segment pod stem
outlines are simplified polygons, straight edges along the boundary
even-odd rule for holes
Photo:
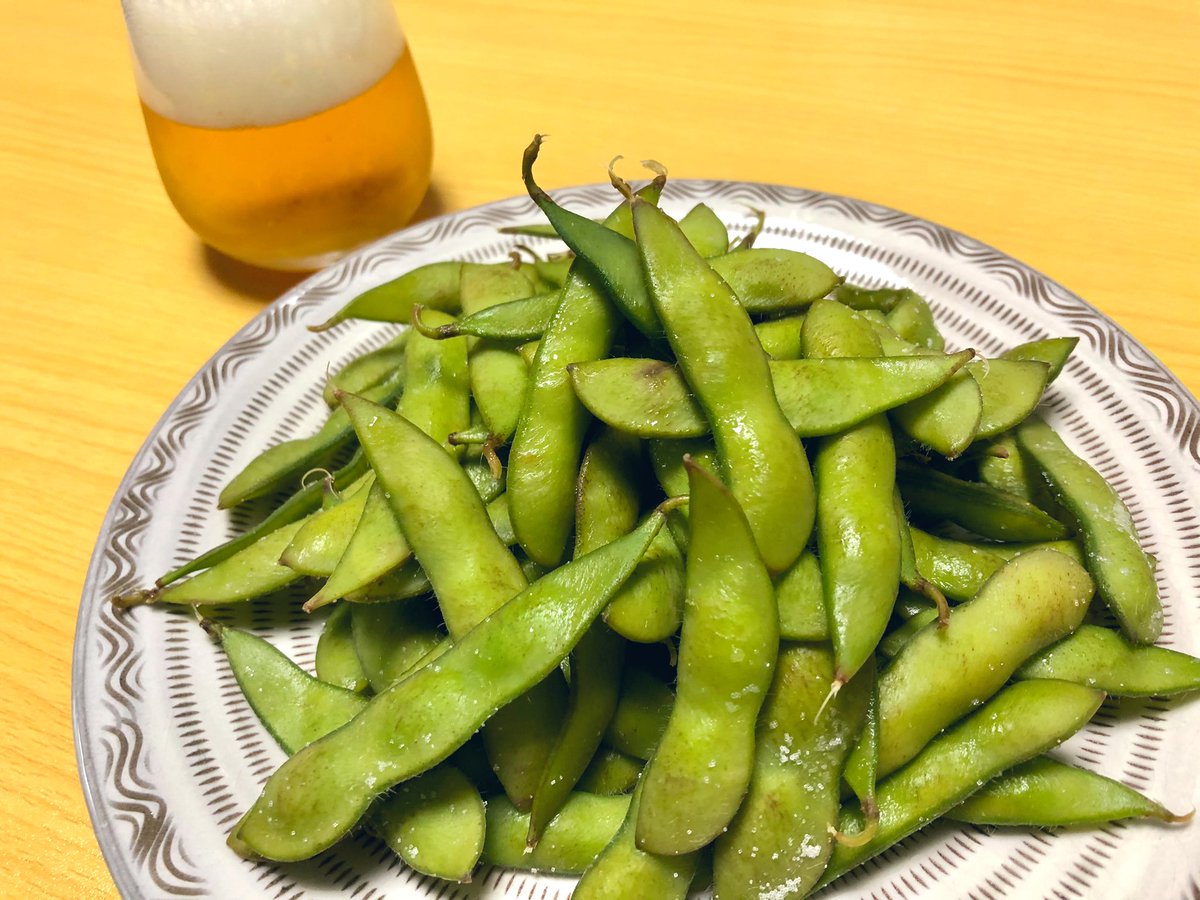
[[[115,595],[109,600],[114,609],[123,610],[142,605],[154,604],[158,599],[160,592],[158,587],[147,589],[139,589]]]
[[[413,304],[410,320],[411,325],[420,335],[433,340],[442,340],[459,336],[458,323],[454,322],[439,326],[430,326],[424,323],[421,317],[425,308],[423,304]]]
[[[919,576],[916,583],[916,590],[935,604],[937,608],[939,628],[944,628],[948,626],[950,619],[950,605],[944,593],[935,585],[923,577]]]

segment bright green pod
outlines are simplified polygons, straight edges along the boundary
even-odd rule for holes
[[[875,837],[859,845],[838,844],[819,886],[823,886],[948,812],[991,778],[1059,744],[1088,722],[1104,698],[1103,693],[1065,682],[1020,682],[1005,689],[988,703],[929,745],[906,768],[880,783],[877,793],[879,824]],[[839,830],[850,835],[862,828],[862,816],[857,810],[843,809]]]
[[[684,560],[679,547],[669,529],[664,529],[657,535],[629,581],[620,589],[603,614],[605,623],[616,632],[628,640],[643,643],[655,643],[666,640],[678,631],[681,619],[684,591]]]
[[[560,288],[564,285],[573,262],[573,254],[566,253],[552,255],[545,259],[535,259],[532,266],[538,277],[545,287],[556,289]]]
[[[466,338],[457,338],[440,341],[430,339],[415,331],[409,340],[405,364],[405,391],[396,407],[398,412],[439,443],[449,448],[448,435],[467,428],[471,422],[469,366]],[[431,311],[426,317],[427,322],[442,324],[453,321],[447,314]],[[458,447],[450,451],[457,457],[462,454]]]
[[[347,594],[343,599],[349,603],[366,604],[383,603],[421,596],[432,592],[432,586],[426,574],[415,559],[410,558],[407,562],[359,590]]]
[[[602,796],[575,792],[568,797],[560,812],[547,826],[537,846],[531,849],[526,842],[530,816],[518,810],[503,796],[489,799],[483,859],[491,865],[506,868],[565,875],[577,875],[586,870],[607,846],[621,826],[630,805],[629,795]]]
[[[279,562],[303,575],[327,578],[336,567],[359,522],[375,477],[373,472],[368,471],[345,488],[342,503],[323,509],[307,518],[280,555]]]
[[[403,785],[372,808],[369,826],[414,870],[440,878],[459,881],[468,879],[480,856],[484,834],[484,805],[478,790],[460,771],[448,765],[441,765]],[[204,624],[219,636],[240,687],[259,719],[289,755],[345,724],[368,703],[364,697],[312,678],[267,642],[246,633],[209,622]]]
[[[605,735],[605,741],[614,748],[641,760],[648,760],[652,757],[666,727],[675,699],[672,689],[661,681],[637,667],[627,667],[623,675],[621,692],[617,706]]]
[[[1015,426],[1028,417],[1040,402],[1049,380],[1049,366],[1037,360],[1022,361],[1002,359],[978,359],[967,366],[967,370],[979,385],[981,393],[982,412],[976,435],[976,439],[994,436]]]
[[[941,730],[997,692],[1019,666],[1036,653],[1075,630],[1080,625],[1095,588],[1083,567],[1069,557],[1052,550],[1035,550],[1020,555],[998,569],[971,602],[957,606],[944,628],[932,623],[912,638],[879,677],[880,730],[878,771],[883,777],[913,758]]]
[[[706,257],[713,257],[727,253],[729,247],[729,238],[728,231],[724,223],[708,205],[699,202],[679,220],[680,228],[698,253]]]
[[[824,263],[799,251],[782,249],[750,248],[729,253],[709,259],[709,265],[732,289],[743,309],[751,313],[776,313],[799,311],[826,294],[840,283],[840,277]]]
[[[896,303],[886,314],[886,322],[900,337],[926,350],[942,351],[946,341],[937,328],[931,309],[924,298],[912,291],[905,291]]]
[[[865,819],[873,820],[877,813],[876,795],[877,789],[879,750],[879,697],[876,664],[873,659],[862,670],[854,683],[858,691],[867,695],[860,729],[854,741],[852,757],[848,758],[842,772],[843,780],[857,798]]]
[[[891,312],[902,300],[916,295],[911,289],[905,288],[884,287],[872,289],[844,282],[831,293],[831,298],[852,309],[860,311],[874,311],[885,314]]]
[[[441,339],[464,335],[511,343],[522,343],[540,338],[561,301],[561,290],[556,290],[484,308],[470,315],[461,317],[452,324],[431,329],[427,332],[430,337]]]
[[[242,470],[228,482],[219,495],[218,504],[219,508],[230,508],[251,499],[263,496],[286,485],[290,479],[298,479],[306,472],[325,463],[330,457],[353,440],[354,432],[343,410],[337,409],[331,412],[327,420],[315,434],[305,438],[284,441],[268,448],[257,456]],[[397,375],[363,393],[367,398],[382,404],[389,404],[402,392],[405,377]]]
[[[345,726],[302,749],[269,778],[258,800],[233,829],[229,842],[239,853],[281,861],[306,859],[331,846],[353,828],[376,795],[431,768],[468,740],[494,713],[537,685],[560,664],[634,567],[663,520],[657,515],[637,531],[546,575],[472,629],[432,664],[417,671],[376,696]]]
[[[880,642],[878,650],[883,657],[889,659],[894,658],[913,638],[917,634],[930,624],[938,619],[938,610],[932,607],[921,610],[906,618],[904,622],[888,632]]]
[[[804,318],[803,313],[757,323],[754,327],[755,332],[763,349],[772,360],[792,360],[799,359],[801,355],[801,334]]]
[[[815,503],[812,475],[802,445],[781,410],[774,394],[768,362],[746,313],[725,281],[696,253],[670,217],[636,196],[631,202],[639,250],[653,304],[689,386],[693,389],[712,427],[723,474],[751,526],[763,560],[773,574],[788,568],[801,553],[810,536]]]
[[[768,366],[776,399],[785,418],[800,437],[822,436],[845,430],[876,414],[907,403],[938,388],[971,358],[970,350],[953,355],[905,358],[860,358],[771,360]],[[711,426],[678,367],[659,360],[614,358],[569,367],[575,393],[592,414],[613,427],[646,438],[678,439],[705,435]]]
[[[453,766],[442,764],[427,772],[402,784],[374,807],[371,822],[372,830],[390,846],[411,869],[446,881],[468,882],[482,854],[486,832],[486,809],[479,791],[466,775]]]
[[[958,373],[944,384],[927,394],[902,405],[891,412],[891,418],[901,430],[919,443],[949,459],[958,458],[975,439],[983,413],[982,394],[978,382],[967,373]]]
[[[363,448],[387,494],[394,515],[433,588],[452,640],[458,641],[525,587],[528,582],[517,559],[499,538],[480,497],[463,469],[440,445],[404,417],[347,394],[341,399],[353,422]],[[561,678],[556,675],[494,718],[485,731],[484,741],[506,791],[517,807],[528,807],[554,739],[564,695]]]
[[[643,761],[635,757],[609,747],[601,746],[576,785],[577,790],[587,793],[609,795],[629,793],[636,784],[644,767]]]
[[[365,588],[399,567],[412,557],[412,551],[397,522],[382,485],[376,480],[370,487],[357,524],[333,570],[318,592],[305,603],[305,610],[310,611],[359,591]]]
[[[330,407],[336,406],[335,392],[339,390],[352,393],[360,393],[381,383],[394,373],[404,371],[405,349],[409,335],[406,329],[379,348],[362,354],[352,359],[339,369],[327,377],[323,392],[323,398]]]
[[[820,878],[833,847],[832,829],[838,822],[840,772],[848,750],[862,726],[872,679],[855,679],[826,705],[834,680],[834,658],[827,646],[785,645],[781,649],[774,679],[757,726],[755,766],[748,793],[727,832],[716,838],[713,861],[715,899],[804,896]]]
[[[771,681],[778,649],[778,617],[773,587],[747,520],[734,497],[716,477],[685,460],[689,470],[691,535],[687,560],[687,587],[678,659],[676,697],[665,731],[641,781],[642,796],[636,835],[638,849],[653,853],[675,855],[698,850],[715,838],[734,816],[748,785],[753,765],[755,721]]]
[[[426,602],[402,600],[388,603],[360,604],[353,607],[351,613],[351,629],[355,650],[373,690],[377,693],[384,690],[412,669],[414,665],[442,642],[445,636],[438,629],[439,622],[435,611]]]
[[[696,869],[698,852],[667,856],[652,854],[639,848],[635,838],[640,815],[645,778],[643,777],[633,792],[625,818],[616,834],[585,872],[572,893],[573,900],[609,900],[616,897],[625,900],[685,900]]]
[[[1019,444],[1030,453],[1049,482],[1057,500],[1072,514],[1081,533],[1088,568],[1096,582],[1099,595],[1116,617],[1125,633],[1137,643],[1153,643],[1161,633],[1163,615],[1154,574],[1154,561],[1141,547],[1134,522],[1119,495],[1092,466],[1071,451],[1057,434],[1043,421],[1033,418],[1022,424],[1016,433]]]
[[[885,416],[877,415],[852,428],[816,441],[813,466],[817,487],[817,549],[822,575],[824,601],[837,665],[836,681],[843,685],[870,658],[890,619],[900,582],[901,538],[894,497],[895,449],[890,427]],[[807,358],[875,356],[880,346],[872,332],[840,304],[818,300],[807,315],[802,343]]]
[[[226,542],[203,553],[186,563],[172,570],[157,580],[156,586],[163,587],[189,574],[213,566],[254,543],[260,538],[322,509],[331,488],[341,500],[342,492],[369,470],[365,458],[360,449],[344,466],[333,473],[327,484],[325,479],[310,479],[294,494],[277,507],[256,525]]]
[[[347,319],[362,319],[388,322],[409,323],[413,305],[420,304],[432,309],[453,312],[458,309],[460,275],[465,264],[459,261],[443,261],[422,266],[381,285],[372,288],[352,300],[320,325],[309,327],[313,331],[323,331]]]
[[[324,624],[317,646],[315,657],[315,667],[317,678],[326,683],[358,693],[366,690],[371,684],[359,657],[354,643],[350,608],[342,604],[334,608]]]
[[[523,358],[512,347],[490,341],[468,339],[468,362],[471,393],[488,430],[505,442],[510,438],[519,417],[528,381],[528,367]],[[525,270],[508,267],[468,268],[463,272],[460,289],[463,312],[468,315],[503,303],[528,297],[534,291]]]
[[[1159,804],[1117,781],[1047,757],[1038,757],[1001,774],[946,814],[947,819],[987,826],[1021,826],[1045,828],[1101,824],[1128,818],[1148,818],[1177,823],[1188,819],[1176,816]]]
[[[162,603],[192,605],[209,605],[242,602],[264,596],[287,586],[301,577],[300,573],[279,562],[280,556],[308,519],[306,518],[283,526],[261,537],[253,543],[207,569],[181,581],[174,582],[162,588],[115,598],[113,602],[120,607],[146,603]]]
[[[1004,352],[1000,358],[1008,360],[1029,360],[1043,362],[1049,366],[1049,381],[1054,381],[1059,375],[1078,342],[1078,337],[1064,337],[1038,340],[1019,345]]]
[[[934,469],[902,463],[896,469],[896,478],[905,501],[916,517],[937,521],[950,521],[983,537],[998,541],[1053,541],[1069,537],[1070,531],[1066,526],[1026,500],[980,483],[964,481]]]
[[[824,599],[822,577],[819,562],[813,553],[806,550],[791,568],[776,579],[776,599],[778,608],[781,638],[796,641],[812,641],[829,640],[829,621]]]
[[[1045,678],[1069,681],[1100,689],[1114,696],[1127,697],[1168,696],[1200,689],[1200,659],[1168,648],[1133,644],[1117,632],[1096,625],[1081,625],[1074,633],[1027,662],[1017,672],[1015,677],[1024,679]]]
[[[651,439],[648,443],[648,450],[656,477],[666,497],[685,496],[688,491],[688,475],[682,460],[689,455],[693,462],[715,474],[719,471],[719,461],[711,437],[665,440]],[[677,548],[686,553],[688,537],[688,511],[685,505],[671,511],[668,517],[668,523]]]

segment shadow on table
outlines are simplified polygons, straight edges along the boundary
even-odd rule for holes
[[[206,245],[200,245],[205,268],[223,286],[244,298],[270,302],[309,276],[311,272],[287,272],[264,269],[238,261]],[[430,187],[409,224],[414,224],[447,212],[445,199],[436,184]]]

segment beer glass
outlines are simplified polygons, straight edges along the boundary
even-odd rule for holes
[[[429,185],[433,145],[428,110],[413,60],[390,0],[121,0],[133,52],[136,80],[152,151],[166,191],[179,214],[205,243],[241,261],[272,268],[303,270],[327,265],[354,247],[404,225],[414,213]]]

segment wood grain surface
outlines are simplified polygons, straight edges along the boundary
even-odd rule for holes
[[[612,155],[663,160],[675,176],[762,180],[838,192],[886,204],[966,232],[1046,272],[1115,318],[1195,391],[1200,390],[1200,6],[1193,0],[1014,2],[887,0],[584,2],[576,0],[399,4],[432,109],[436,146],[434,181],[422,217],[519,193],[518,156],[535,130],[551,134],[538,170],[545,186],[598,181]],[[76,771],[71,725],[70,661],[81,585],[97,530],[125,468],[159,415],[202,361],[296,277],[255,271],[203,249],[175,215],[159,183],[142,126],[119,6],[87,0],[10,4],[0,36],[0,422],[6,452],[0,480],[3,724],[0,730],[1,896],[108,897],[116,893],[93,836]]]

